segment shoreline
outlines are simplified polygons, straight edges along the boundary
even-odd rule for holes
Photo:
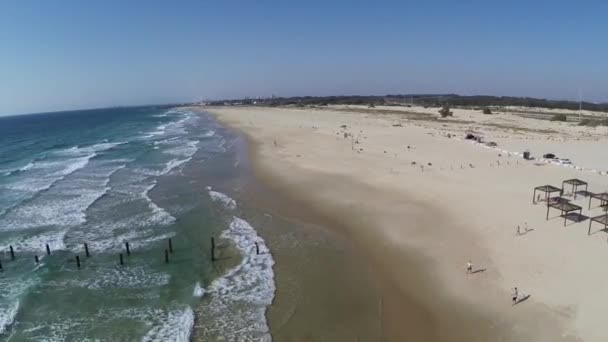
[[[333,207],[328,211],[316,206],[307,196],[303,196],[308,186],[297,188],[265,166],[265,160],[260,155],[263,143],[255,139],[248,133],[217,118],[223,124],[236,130],[245,137],[249,161],[254,185],[257,189],[252,191],[259,202],[259,196],[265,197],[265,207],[276,212],[286,212],[290,221],[308,222],[316,227],[316,233],[323,235],[331,234],[331,248],[341,245],[340,250],[347,251],[348,260],[342,262],[342,268],[347,264],[360,272],[361,264],[365,265],[365,275],[375,280],[365,286],[358,284],[362,289],[361,293],[375,298],[376,303],[340,303],[341,305],[362,306],[373,312],[361,312],[367,321],[359,323],[377,325],[374,340],[397,341],[412,339],[430,341],[487,341],[488,337],[494,335],[493,329],[485,330],[476,326],[476,322],[482,320],[482,313],[472,313],[470,308],[465,309],[452,298],[440,301],[432,300],[435,307],[431,307],[424,301],[430,301],[438,291],[420,265],[428,264],[424,256],[412,250],[407,259],[395,255],[388,258],[406,262],[407,275],[418,278],[417,282],[403,285],[388,268],[395,265],[387,265],[383,262],[386,246],[380,246],[382,250],[369,250],[369,242],[374,240],[375,236],[365,236],[358,226],[357,217],[347,218],[350,214],[343,212],[345,208]],[[273,313],[274,308],[282,306],[281,301],[288,301],[277,296],[268,310],[269,322],[273,337],[284,329],[277,323],[283,310]],[[306,177],[312,187],[320,177],[332,182],[337,181],[330,175],[299,173],[293,176]],[[319,300],[303,316],[309,319],[327,308],[323,301]],[[286,335],[297,340],[313,332],[301,330],[296,323]],[[326,287],[339,291],[353,285],[333,279],[337,283]],[[260,225],[256,227],[268,242],[277,231],[264,232]],[[285,256],[273,251],[277,264],[281,264]],[[367,186],[351,181],[345,187],[361,188]],[[341,337],[331,336],[335,340],[351,341],[352,335]],[[283,274],[277,271],[277,292],[281,289],[280,278]],[[267,194],[269,192],[281,200],[269,200]],[[352,313],[340,310],[345,317],[353,317]],[[349,329],[356,330],[358,326],[352,325]],[[350,297],[349,300],[355,302],[358,298]],[[423,292],[425,300],[419,298]],[[336,270],[328,269],[329,273]],[[305,229],[315,229],[309,226]],[[308,298],[314,302],[315,298]],[[364,335],[370,331],[363,331]]]
[[[266,243],[275,260],[275,280],[276,290],[273,302],[266,310],[267,319],[273,339],[278,340],[329,339],[335,341],[351,341],[354,335],[364,340],[381,340],[382,336],[376,315],[376,305],[378,296],[377,283],[371,280],[369,266],[361,267],[368,262],[358,254],[350,242],[326,227],[336,224],[309,207],[286,191],[281,191],[262,179],[256,166],[255,151],[259,146],[240,130],[232,128],[237,135],[241,137],[243,150],[239,152],[238,164],[243,176],[239,178],[241,184],[235,185],[238,198],[243,204],[244,215],[252,224]],[[362,308],[354,312],[345,309],[354,307]]]
[[[574,302],[582,300],[588,310],[602,310],[584,298],[596,298],[595,294],[573,291],[581,279],[562,276],[581,271],[577,261],[583,260],[577,244],[591,243],[578,229],[557,231],[553,220],[545,221],[538,209],[530,205],[528,191],[539,182],[555,183],[559,179],[585,177],[595,189],[602,179],[572,169],[518,162],[505,156],[500,168],[490,168],[496,161],[496,151],[460,142],[446,144],[445,131],[466,129],[454,124],[447,129],[434,122],[423,125],[390,115],[371,116],[358,113],[271,108],[201,108],[216,115],[219,121],[243,132],[259,145],[253,152],[257,169],[267,173],[266,183],[273,184],[277,191],[289,192],[322,214],[344,223],[342,229],[332,229],[348,239],[371,263],[386,284],[392,284],[400,294],[409,294],[428,314],[434,334],[426,340],[449,341],[495,339],[510,341],[530,340],[541,341],[579,341],[579,332],[586,340],[601,341],[602,332],[591,328],[602,321],[589,316],[591,311],[579,314]],[[517,285],[532,298],[514,308],[510,302],[510,289]],[[355,145],[341,137],[340,124],[357,133],[362,149],[353,153]],[[524,220],[530,222],[536,233],[515,239],[513,227]],[[464,160],[487,166],[458,171],[446,169],[451,163]],[[483,200],[488,194],[476,190],[473,180],[483,187],[501,192],[501,202]],[[488,270],[472,277],[464,275],[464,263],[472,258],[474,265]],[[434,163],[422,172],[409,164],[413,158],[427,158]],[[402,312],[395,316],[395,325],[405,337],[415,329],[404,328]],[[598,258],[606,252],[593,247],[584,250],[585,260]],[[415,144],[412,150],[396,151],[396,145]],[[586,271],[582,279],[595,279],[602,276]],[[502,205],[517,211],[517,216],[500,209]],[[391,129],[396,120],[404,125]],[[384,315],[383,322],[390,322],[390,316]],[[410,177],[414,182],[402,182]]]
[[[432,265],[433,262],[420,251],[414,249],[406,251],[407,257],[403,257],[403,251],[394,251],[392,246],[385,244],[375,245],[376,236],[368,234],[362,226],[371,226],[372,222],[360,223],[360,216],[352,216],[352,209],[326,202],[319,202],[315,199],[305,195],[311,188],[316,188],[318,184],[342,183],[342,192],[347,193],[349,189],[362,189],[362,192],[375,191],[367,185],[325,174],[300,172],[290,175],[291,177],[306,178],[305,185],[296,186],[269,169],[260,153],[261,144],[245,132],[241,131],[247,138],[255,178],[275,194],[279,194],[286,201],[296,204],[300,207],[288,215],[314,222],[325,227],[335,234],[333,244],[339,243],[335,240],[346,240],[351,248],[350,255],[352,259],[366,264],[367,274],[375,279],[374,286],[377,292],[378,299],[376,314],[373,318],[378,320],[380,328],[378,340],[385,341],[421,340],[428,341],[484,341],[502,334],[492,327],[493,323],[485,317],[489,312],[468,307],[464,302],[441,293],[444,289],[437,287],[433,278],[428,275],[423,265]],[[395,260],[398,260],[404,274],[395,274]],[[401,282],[404,276],[415,281]],[[321,305],[317,310],[325,310]],[[441,299],[432,298],[438,295]],[[359,193],[354,196],[363,196]]]

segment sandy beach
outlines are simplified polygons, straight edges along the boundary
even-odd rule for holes
[[[547,221],[545,204],[531,204],[534,186],[549,184],[560,187],[564,179],[579,178],[589,183],[589,192],[607,191],[606,128],[580,127],[570,122],[554,122],[521,115],[516,111],[484,115],[478,110],[454,109],[454,118],[438,119],[437,108],[336,106],[323,108],[202,107],[224,123],[245,133],[253,144],[252,155],[256,175],[270,187],[296,199],[309,209],[336,224],[327,224],[338,234],[352,243],[352,248],[368,262],[367,276],[377,277],[378,295],[377,316],[382,341],[422,340],[429,341],[605,341],[608,335],[603,328],[603,308],[608,296],[608,271],[602,266],[608,254],[607,236],[600,225],[594,225],[588,236],[589,221],[563,223],[558,211],[552,210]],[[520,156],[525,149],[538,158],[547,153],[570,159],[572,165],[559,165],[541,160],[527,161]],[[604,213],[597,203],[587,211],[588,198],[579,197],[570,201],[583,207],[583,215],[594,216]],[[468,131],[498,144],[493,147],[463,139]],[[512,287],[519,287],[519,299],[529,297],[515,306],[511,301]],[[466,274],[467,260],[472,261],[475,274]],[[517,234],[517,225],[530,228],[522,234]]]

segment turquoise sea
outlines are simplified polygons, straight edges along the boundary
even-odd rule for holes
[[[175,341],[202,340],[251,341],[270,340],[265,314],[275,292],[272,255],[268,253],[255,254],[256,244],[266,252],[265,244],[252,226],[239,215],[240,204],[229,196],[228,184],[238,177],[239,138],[218,124],[209,116],[183,108],[161,107],[137,107],[36,114],[0,118],[0,322],[0,340],[17,341],[99,340],[104,341]],[[218,262],[211,262],[210,238],[215,237]],[[86,242],[91,256],[84,255]],[[120,264],[119,253],[123,255],[124,265]],[[174,251],[169,253],[169,238]],[[15,256],[13,261],[10,252],[11,245]],[[170,262],[165,263],[165,249]],[[128,241],[130,256],[125,249]]]

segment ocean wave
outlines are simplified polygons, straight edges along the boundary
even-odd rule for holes
[[[208,131],[201,135],[201,137],[206,138],[213,137],[216,133],[215,131],[211,130]]]
[[[221,237],[230,241],[236,246],[241,253],[242,259],[240,264],[230,270],[223,276],[214,280],[208,287],[206,293],[210,298],[210,304],[200,311],[201,319],[205,321],[204,325],[198,327],[204,336],[209,338],[220,337],[230,341],[271,341],[265,314],[267,307],[271,304],[274,297],[275,289],[273,265],[274,261],[271,254],[267,252],[264,242],[257,234],[254,228],[244,220],[234,216],[228,228]],[[266,252],[256,255],[256,242]]]
[[[129,260],[125,255],[125,264],[121,267],[110,267],[97,270],[86,277],[73,278],[69,278],[61,280],[51,280],[42,285],[48,287],[73,288],[84,288],[92,290],[115,289],[131,289],[136,288],[140,289],[151,288],[157,288],[168,284],[172,277],[167,273],[155,271],[149,267],[145,266],[129,266]]]
[[[109,142],[106,141],[95,144],[86,146],[73,146],[69,148],[61,150],[55,152],[56,155],[69,155],[67,156],[87,154],[105,151],[110,150],[115,147],[121,145],[128,143],[126,142]]]
[[[5,305],[0,305],[0,335],[4,334],[7,330],[14,322],[19,308],[19,304],[20,304],[19,300],[14,300],[13,302]]]
[[[82,251],[82,246],[79,241],[88,241],[89,249],[92,253],[106,253],[124,251],[124,242],[129,242],[131,250],[148,247],[154,243],[163,240],[173,237],[176,233],[172,232],[159,235],[151,229],[140,229],[148,223],[143,223],[138,219],[144,219],[143,215],[130,219],[93,227],[99,229],[95,232],[85,232],[84,234],[74,233],[72,237],[75,242],[70,248],[74,252]],[[138,228],[128,231],[123,231],[126,228]]]
[[[194,314],[191,308],[189,306],[182,310],[174,310],[170,311],[155,324],[147,333],[143,338],[142,341],[166,341],[185,342],[190,341],[190,337],[194,322]]]
[[[27,170],[37,170],[48,171],[45,173],[41,174],[36,177],[28,177],[7,184],[5,187],[12,190],[21,191],[35,194],[41,191],[47,190],[52,187],[55,183],[62,180],[73,173],[83,168],[88,164],[90,160],[96,156],[96,152],[85,156],[56,161],[42,162],[36,162]]]
[[[21,167],[13,169],[1,170],[0,173],[1,173],[5,176],[8,176],[19,172],[23,172],[28,170],[34,167],[35,163],[33,162],[28,162],[27,164]]]
[[[233,199],[226,195],[222,193],[214,191],[209,189],[208,192],[211,198],[214,202],[218,202],[222,203],[225,207],[232,210],[236,209],[237,205],[235,201]]]
[[[15,323],[15,319],[19,310],[20,304],[20,300],[29,290],[32,287],[39,282],[39,278],[34,276],[33,278],[28,272],[24,274],[18,274],[4,275],[0,280],[0,298],[2,298],[2,302],[0,305],[0,336],[4,335],[10,327]]]
[[[59,183],[59,180],[55,181],[51,192],[51,187],[42,194],[32,197],[26,202],[22,202],[6,211],[4,215],[0,220],[0,230],[15,230],[49,226],[61,226],[66,227],[75,226],[86,222],[86,210],[111,189],[108,185],[111,175],[126,166],[126,164],[100,163],[90,170],[64,183]],[[72,164],[66,174],[74,175],[76,171],[84,168],[88,163],[88,159],[76,165]]]
[[[161,123],[152,131],[145,133],[141,138],[148,139],[163,136],[167,136],[183,135],[187,132],[184,126],[193,116],[187,113],[180,113],[183,117],[177,120],[166,123]]]
[[[201,286],[200,282],[196,282],[195,286],[194,287],[193,293],[193,297],[197,297],[199,298],[204,296],[205,292],[205,291]]]
[[[167,161],[165,168],[158,174],[160,175],[164,175],[168,173],[179,166],[190,161],[193,158],[189,157],[188,158],[182,159],[171,159],[168,163]]]
[[[82,228],[71,230],[70,241],[74,241],[75,249],[81,250],[80,241],[88,241],[90,246],[99,252],[105,252],[119,250],[123,248],[124,241],[128,241],[134,249],[147,246],[164,239],[174,236],[174,232],[166,232],[150,229],[152,227],[163,227],[174,223],[176,219],[164,209],[157,205],[150,197],[149,193],[157,184],[157,180],[149,181],[144,180],[140,183],[121,184],[112,189],[108,196],[112,196],[114,200],[102,202],[96,209],[102,212],[112,212],[127,204],[137,209],[131,212],[123,212],[123,215],[89,222]]]
[[[177,146],[170,148],[164,150],[163,153],[176,156],[190,157],[191,156],[195,154],[198,149],[198,147],[197,146],[199,142],[190,140],[191,141],[187,141],[179,146]]]
[[[174,222],[175,218],[172,216],[162,208],[157,205],[149,196],[149,192],[157,185],[157,181],[155,180],[149,186],[145,188],[141,195],[148,204],[149,207],[153,213],[153,215],[158,216],[158,221],[162,222],[165,224],[169,224]]]
[[[8,250],[11,245],[16,252],[41,252],[41,255],[46,252],[46,244],[48,244],[51,251],[65,250],[66,247],[64,242],[67,230],[55,230],[51,231],[46,231],[29,236],[17,236],[4,240],[0,246],[0,250]]]

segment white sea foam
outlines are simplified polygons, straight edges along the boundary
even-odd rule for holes
[[[165,241],[175,236],[175,232],[170,232],[165,234],[152,236],[143,238],[139,237],[137,239],[133,239],[131,244],[134,248],[138,248],[147,246],[155,242],[165,240]]]
[[[216,133],[215,131],[211,130],[208,131],[201,135],[201,137],[207,138],[209,137],[213,137]]]
[[[3,275],[0,279],[0,298],[2,298],[2,304],[0,304],[0,335],[6,332],[9,327],[14,324],[16,316],[18,312],[20,303],[19,298],[28,291],[30,287],[34,286],[40,280],[36,277],[33,277],[27,274],[10,274]]]
[[[168,162],[167,163],[165,167],[160,173],[160,175],[163,175],[168,173],[179,166],[190,161],[193,158],[189,157],[188,158],[182,159],[172,159]]]
[[[63,250],[66,248],[64,241],[67,230],[54,230],[52,231],[46,231],[30,236],[18,236],[7,239],[0,244],[0,250],[7,251],[11,245],[16,250],[20,252],[45,252],[45,246],[47,243],[52,251]]]
[[[199,298],[204,296],[205,292],[205,291],[201,286],[200,282],[196,282],[193,292],[193,296],[195,297],[199,297]]]
[[[10,326],[13,324],[19,307],[19,300],[16,300],[11,303],[9,303],[5,306],[0,306],[0,334],[4,334],[8,328]]]
[[[36,193],[41,191],[48,190],[52,185],[73,173],[85,167],[96,154],[94,153],[85,156],[50,162],[36,162],[27,170],[48,170],[47,173],[41,174],[36,177],[28,177],[12,183],[7,184],[6,188],[14,190],[32,193]]]
[[[213,201],[222,203],[225,207],[232,210],[236,209],[237,205],[235,201],[233,199],[226,195],[222,193],[211,190],[208,191],[208,192],[210,196]]]
[[[173,310],[168,312],[165,317],[161,318],[158,323],[157,321],[143,338],[142,341],[166,341],[185,342],[190,341],[190,337],[194,322],[194,313],[190,307],[187,307],[182,310]]]
[[[271,304],[274,297],[275,289],[273,266],[274,262],[272,255],[268,253],[263,241],[257,234],[254,228],[245,221],[234,216],[228,229],[222,234],[222,238],[229,240],[238,248],[242,256],[240,264],[230,270],[223,276],[215,280],[208,286],[207,292],[212,302],[199,313],[206,322],[200,328],[205,337],[220,337],[230,341],[271,341],[265,314],[266,308]],[[256,256],[256,241],[265,253]]]
[[[175,156],[189,157],[193,155],[198,150],[197,145],[198,145],[198,141],[193,141],[189,140],[191,141],[186,141],[186,142],[177,146],[164,150],[163,153],[169,154]]]
[[[127,143],[125,142],[111,142],[103,141],[103,142],[87,146],[75,146],[65,149],[56,152],[55,154],[60,155],[67,155],[69,156],[87,154],[109,150],[115,147]]]
[[[152,184],[145,188],[141,195],[147,203],[152,212],[156,222],[161,222],[164,224],[169,224],[175,221],[175,218],[168,213],[162,208],[152,201],[148,194],[150,190],[152,190],[156,186],[157,182],[156,179]]]
[[[62,183],[55,183],[55,187],[42,195],[22,205],[13,208],[0,219],[0,229],[7,230],[15,230],[47,226],[59,226],[66,227],[78,225],[86,222],[86,211],[95,201],[103,196],[110,189],[108,185],[111,175],[125,167],[125,164],[118,164],[111,162],[100,163],[90,170],[75,177],[68,182]],[[83,165],[79,165],[77,169],[81,170],[88,161]],[[70,170],[70,175],[74,175],[74,171]]]
[[[91,274],[86,278],[68,278],[61,280],[52,280],[44,283],[44,286],[65,288],[68,287],[79,287],[94,290],[108,289],[155,288],[166,285],[170,282],[171,278],[169,274],[155,271],[147,266],[136,265],[130,266],[129,262],[127,257],[124,267],[113,267],[101,269]]]

